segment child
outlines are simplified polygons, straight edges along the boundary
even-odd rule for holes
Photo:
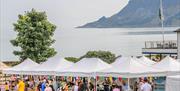
[[[7,82],[5,84],[5,91],[9,91],[9,86]]]

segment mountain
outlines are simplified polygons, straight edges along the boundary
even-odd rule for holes
[[[115,14],[110,17],[106,17],[104,16],[99,19],[99,20],[92,22],[86,24],[82,26],[77,27],[80,28],[111,28],[130,27],[160,27],[161,25],[159,17],[159,14],[160,0],[130,0],[127,6],[122,9],[121,11],[116,14]],[[163,5],[164,21],[164,26],[167,27],[179,27],[180,25],[180,0],[161,0],[163,1]]]

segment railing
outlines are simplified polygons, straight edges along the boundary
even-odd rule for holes
[[[163,41],[165,42],[161,41],[146,41],[145,44],[145,48],[148,49],[177,49],[177,41],[173,40],[169,40],[171,41]]]

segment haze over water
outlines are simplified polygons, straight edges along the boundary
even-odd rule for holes
[[[81,56],[90,50],[103,50],[110,51],[116,54],[116,55],[131,56],[138,56],[142,55],[141,51],[144,46],[144,42],[147,41],[161,41],[162,39],[161,28],[104,28],[99,28],[101,29],[93,28],[67,28],[55,32],[54,39],[55,37],[56,41],[53,47],[55,47],[58,52],[57,56],[58,55],[64,57],[70,56],[77,57]],[[14,56],[12,52],[15,47],[14,47],[10,44],[9,39],[4,39],[4,40],[0,42],[3,43],[2,49],[1,51],[5,52],[0,57],[4,60],[17,60],[17,57]],[[177,29],[178,28],[165,28],[165,39],[168,40],[176,40],[177,36],[176,35],[173,31]]]
[[[55,38],[57,38],[56,44],[55,45],[61,55],[66,56],[80,56],[86,53],[87,51],[92,50],[102,50],[113,51],[111,52],[118,54],[116,55],[133,56],[137,56],[141,55],[141,50],[144,46],[144,42],[147,41],[160,41],[162,40],[161,29],[159,28],[112,28],[100,29],[88,28],[86,29],[72,29],[72,31],[59,31],[58,34],[60,35],[55,35]],[[168,31],[172,31],[170,32],[166,32],[165,37],[166,40],[176,40],[176,34],[171,32],[177,28],[167,28],[164,30]]]

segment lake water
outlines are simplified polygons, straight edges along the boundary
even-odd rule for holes
[[[132,56],[136,56],[141,55],[141,50],[144,46],[144,42],[147,41],[151,41],[162,40],[161,28],[112,28],[100,29],[89,28],[85,29],[72,29],[72,31],[56,31],[58,35],[55,35],[55,37],[57,41],[55,45],[61,55],[66,56],[80,56],[90,50],[107,50],[117,54],[117,55]],[[172,31],[176,30],[176,28],[165,28],[164,31],[166,31],[165,38],[167,40],[176,40],[177,38],[176,34]]]
[[[53,45],[56,49],[58,51],[58,55],[61,55],[62,57],[71,56],[78,57],[86,53],[87,51],[92,50],[103,50],[110,51],[116,54],[116,55],[131,56],[137,56],[142,55],[141,51],[144,46],[144,42],[147,41],[157,41],[157,40],[161,41],[162,39],[161,28],[107,28],[103,29],[103,28],[98,29],[94,28],[70,28],[66,29],[61,29],[56,30],[54,38],[56,39],[56,43]],[[14,48],[9,42],[9,40],[15,37],[15,32],[14,34],[10,34],[6,35],[7,34],[2,34],[1,39],[1,60],[14,60],[18,59],[12,54],[12,52]],[[165,34],[165,40],[176,40],[177,38],[176,33],[172,32],[178,28],[164,28]],[[8,35],[12,35],[13,36],[8,36]]]

